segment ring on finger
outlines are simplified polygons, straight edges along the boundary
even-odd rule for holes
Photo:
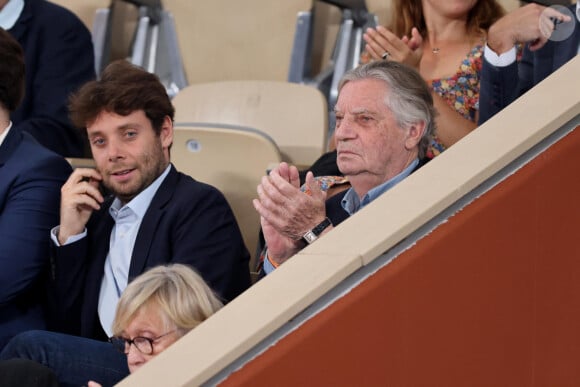
[[[384,60],[388,60],[389,56],[391,55],[390,52],[386,51],[381,55],[381,58]]]

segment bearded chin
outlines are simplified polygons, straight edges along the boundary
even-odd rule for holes
[[[118,198],[124,205],[129,202],[139,193],[139,188],[135,189],[134,187],[130,187],[128,184],[122,185],[117,184],[116,186],[103,182],[103,185],[107,192]]]

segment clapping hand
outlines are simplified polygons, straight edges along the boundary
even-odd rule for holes
[[[371,59],[378,60],[384,59],[398,61],[418,70],[422,55],[422,47],[423,39],[417,28],[412,28],[411,37],[405,36],[400,38],[383,26],[378,26],[376,29],[368,28],[363,36],[366,43],[365,52],[361,61],[367,61]]]

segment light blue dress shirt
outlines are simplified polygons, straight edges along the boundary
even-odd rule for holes
[[[111,234],[109,251],[107,255],[104,267],[104,274],[101,285],[98,303],[98,314],[103,329],[109,337],[112,336],[112,324],[115,314],[116,306],[121,294],[127,286],[132,254],[137,235],[143,218],[155,194],[172,167],[168,166],[164,172],[151,184],[128,203],[124,205],[119,199],[115,198],[109,210],[110,215],[115,221]]]
[[[353,188],[348,189],[341,202],[341,205],[346,212],[351,216],[397,184],[411,173],[419,164],[419,160],[416,159],[400,173],[379,186],[373,188],[366,193],[361,200]]]
[[[20,16],[24,7],[24,0],[9,0],[8,2],[0,12],[0,25],[3,29],[8,30],[13,27]]]

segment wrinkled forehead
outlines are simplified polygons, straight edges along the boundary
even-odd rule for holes
[[[336,111],[352,113],[366,111],[382,111],[388,108],[387,102],[389,88],[387,84],[383,81],[375,79],[363,79],[361,80],[350,81],[343,86],[339,94],[334,110]]]

